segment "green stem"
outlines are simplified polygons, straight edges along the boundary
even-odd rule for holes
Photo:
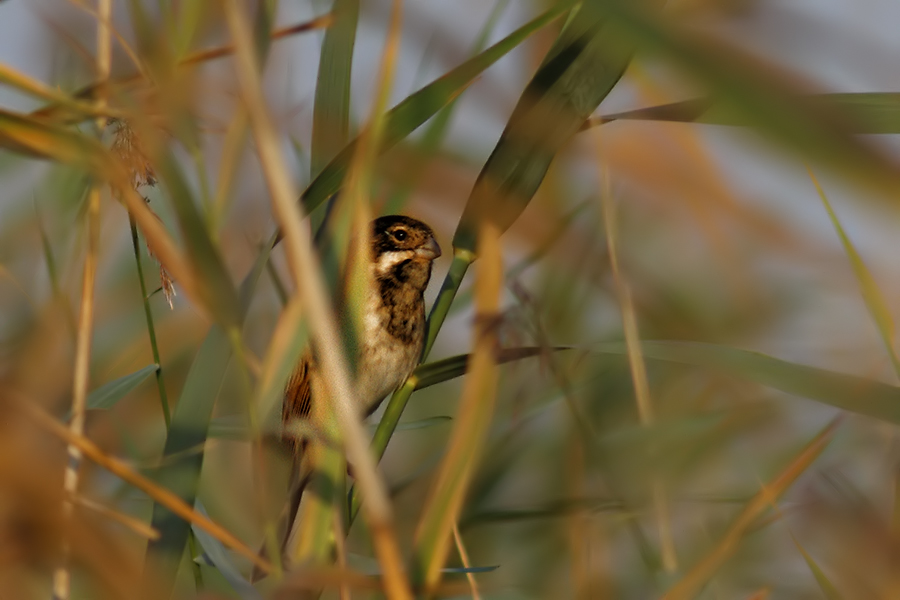
[[[430,351],[468,268],[475,258],[475,254],[465,249],[455,249],[453,261],[429,315],[425,346],[420,362],[424,362]],[[417,383],[416,378],[411,374],[401,387],[394,392],[389,401],[373,438],[372,451],[378,461],[382,458],[389,442],[398,425],[401,416]],[[355,486],[349,492],[348,529],[359,512],[360,498]]]
[[[137,227],[133,217],[129,212],[129,218],[134,252],[141,293],[153,359],[157,366],[155,376],[167,431],[171,422],[171,414],[164,382],[163,373],[153,319],[143,273]]]
[[[167,433],[171,424],[171,413],[164,382],[163,372],[153,318],[143,272],[138,233],[134,217],[129,212],[129,220],[138,277],[153,359],[157,367],[155,375]],[[189,559],[196,588],[200,590],[204,589],[203,577],[200,565],[193,558],[199,555],[199,548],[193,532],[191,530],[188,537]]]
[[[474,253],[464,249],[456,248],[454,252],[454,258],[430,313],[429,318],[424,349],[422,357],[422,362],[428,357],[438,333],[446,317],[467,270],[476,257]]]

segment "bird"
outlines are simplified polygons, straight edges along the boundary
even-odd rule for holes
[[[402,385],[418,364],[423,353],[426,325],[424,293],[431,277],[433,261],[442,254],[431,227],[419,220],[403,215],[377,217],[371,224],[368,266],[371,283],[362,302],[362,324],[357,345],[356,368],[353,395],[360,416],[364,418],[374,412],[386,396]],[[309,481],[313,466],[304,461],[308,442],[290,434],[291,425],[298,420],[308,420],[326,394],[313,354],[308,351],[302,357],[289,378],[285,388],[282,409],[283,442],[290,450],[292,461],[290,495],[280,528],[282,532],[281,549],[283,564],[288,566],[287,551],[297,527],[296,519],[303,491]]]

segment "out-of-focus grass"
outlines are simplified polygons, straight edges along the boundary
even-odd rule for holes
[[[299,590],[328,597],[463,595],[554,598],[893,597],[897,591],[894,427],[900,422],[900,389],[880,380],[894,356],[893,288],[858,223],[868,204],[833,207],[820,188],[825,216],[804,198],[803,215],[829,217],[839,240],[821,240],[792,220],[751,203],[695,132],[705,124],[749,128],[863,196],[889,199],[875,207],[895,218],[896,160],[885,145],[857,135],[896,133],[897,96],[884,89],[848,95],[796,84],[781,65],[763,61],[704,29],[684,28],[703,13],[669,13],[656,2],[548,2],[533,12],[499,3],[466,57],[454,56],[430,83],[388,109],[393,74],[420,38],[421,14],[394,3],[390,31],[364,3],[337,0],[331,12],[287,20],[273,2],[257,2],[252,14],[238,1],[116,5],[114,77],[71,81],[37,80],[0,63],[0,83],[35,100],[32,113],[0,109],[1,178],[9,181],[0,226],[0,587],[17,598],[48,597],[52,571],[65,563],[73,598],[288,597]],[[426,361],[387,404],[367,455],[368,433],[346,408],[352,326],[339,333],[332,309],[363,288],[351,244],[380,205],[429,221],[450,258],[436,265]],[[304,517],[294,571],[281,574],[275,549],[288,461],[278,441],[277,409],[284,380],[311,339],[338,394],[303,431],[317,441],[323,478]],[[289,98],[294,117],[268,91],[289,57],[281,39],[316,46],[313,32],[329,26],[317,51],[319,72],[297,71],[311,93]],[[777,343],[811,317],[852,332],[810,352],[781,355]],[[493,120],[499,139],[491,151],[456,141],[470,123]],[[64,444],[84,451],[76,495],[63,498]],[[389,50],[369,61],[359,35],[367,27],[384,28]],[[596,108],[613,89],[654,97],[615,112]],[[371,98],[355,91],[363,66],[381,62],[383,74]],[[297,204],[326,222],[315,255]],[[499,94],[482,93],[499,61],[514,77]],[[66,428],[74,396],[87,404],[84,434]],[[174,310],[167,305],[152,259],[175,281]],[[821,317],[823,298],[862,300],[855,316],[844,305]],[[612,184],[603,194],[616,213],[600,210],[596,157]],[[47,33],[47,45],[88,35],[62,26]],[[87,262],[96,265],[93,296],[81,293]],[[272,574],[258,585],[247,580],[253,565]],[[534,64],[521,65],[523,44],[531,48]],[[255,555],[265,538],[269,558]],[[690,88],[667,75],[688,76]]]

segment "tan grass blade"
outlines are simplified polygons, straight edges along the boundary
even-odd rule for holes
[[[788,465],[780,474],[761,489],[747,504],[730,526],[724,535],[708,554],[704,557],[679,581],[663,596],[663,600],[687,600],[694,598],[725,561],[733,555],[745,535],[759,516],[773,504],[799,476],[803,474],[814,461],[825,449],[831,440],[841,420],[839,417],[825,427]]]
[[[900,359],[897,354],[895,341],[896,331],[893,319],[889,307],[874,278],[844,229],[818,180],[811,169],[807,167],[808,174],[838,235],[844,250],[850,262],[862,296],[868,310],[873,319],[887,351],[896,375],[900,378]]]
[[[638,411],[639,420],[642,426],[649,427],[654,424],[654,415],[644,358],[642,354],[636,314],[631,289],[621,272],[618,257],[618,233],[614,202],[608,174],[601,166],[601,198],[607,241],[607,245],[617,298],[621,311],[628,358]],[[677,560],[668,508],[667,494],[663,483],[657,478],[652,484],[653,508],[658,529],[663,567],[667,573],[674,573],[677,568]]]
[[[471,564],[459,530],[458,524],[454,524],[453,529],[453,533],[454,541],[462,563],[466,569],[471,569]],[[479,592],[474,573],[467,571],[466,576],[470,586],[472,600],[481,600],[481,596]]]
[[[93,334],[95,283],[97,269],[100,221],[101,183],[95,182],[89,191],[87,220],[88,228],[88,247],[84,265],[81,300],[76,341],[76,348],[70,428],[71,433],[75,436],[83,436],[90,374],[90,359]],[[109,23],[112,7],[111,0],[98,0],[97,70],[101,78],[106,79],[109,75],[111,63],[111,44]],[[63,487],[65,496],[63,502],[63,513],[64,527],[73,518],[75,497],[77,496],[82,455],[81,450],[70,443],[67,449],[69,459],[65,469]],[[62,543],[61,563],[53,574],[53,594],[55,600],[67,600],[70,594],[71,576],[69,569],[69,541],[64,535]],[[96,123],[101,131],[105,126],[105,119],[100,117]],[[106,98],[102,96],[97,100],[101,110],[106,104]]]
[[[295,200],[298,195],[280,151],[277,135],[263,98],[249,30],[236,1],[228,0],[225,4],[225,12],[235,44],[238,75],[276,215],[284,235],[288,259],[301,302],[308,314],[314,345],[344,438],[348,459],[353,465],[356,476],[366,498],[364,507],[376,550],[384,570],[386,591],[389,598],[411,598],[393,528],[393,518],[387,494],[375,470],[375,463],[369,451],[365,432],[355,410],[349,372],[343,353],[338,329],[327,298],[320,269],[314,258],[309,231],[303,228],[300,209]]]
[[[458,520],[469,484],[483,446],[493,413],[497,382],[496,347],[496,330],[502,279],[502,262],[498,228],[488,221],[484,221],[480,229],[478,249],[481,261],[475,285],[476,327],[474,349],[469,362],[469,372],[464,384],[460,407],[445,456],[417,527],[415,563],[417,583],[423,584],[427,592],[433,593],[440,582],[441,572],[449,552],[453,529]]]
[[[164,506],[180,517],[194,524],[246,558],[268,574],[272,569],[271,564],[227,530],[195,510],[167,489],[161,487],[135,471],[123,461],[107,455],[95,444],[85,437],[74,434],[48,414],[30,399],[20,399],[17,403],[19,409],[29,417],[39,426],[67,443],[76,447],[87,458],[145,493],[156,502]]]
[[[158,539],[160,535],[159,531],[149,526],[145,522],[106,506],[98,502],[81,495],[76,495],[74,499],[75,503],[79,506],[85,508],[116,522],[131,530],[138,535],[147,539],[152,540]]]
[[[88,249],[84,265],[80,312],[78,322],[73,388],[72,415],[69,427],[72,435],[79,436],[83,435],[89,375],[91,344],[93,332],[94,287],[96,276],[97,252],[99,232],[100,189],[96,185],[90,189],[88,201]],[[64,477],[63,520],[68,521],[72,519],[74,510],[74,498],[77,493],[82,453],[78,447],[70,443],[67,449],[69,458]],[[54,573],[53,579],[54,599],[66,600],[70,593],[70,575],[68,565],[70,551],[68,541],[63,539],[62,563]]]

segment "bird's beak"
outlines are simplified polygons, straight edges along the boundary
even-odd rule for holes
[[[432,260],[441,256],[442,252],[439,246],[433,237],[429,237],[426,243],[422,246],[416,249],[415,253],[419,256],[428,260]]]

